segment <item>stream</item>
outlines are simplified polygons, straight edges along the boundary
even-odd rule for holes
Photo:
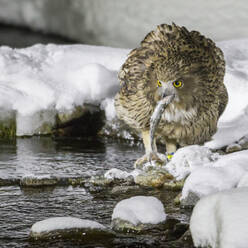
[[[111,217],[114,207],[120,200],[137,195],[144,195],[155,196],[163,202],[167,214],[183,222],[188,222],[190,213],[186,211],[174,206],[173,201],[178,192],[147,188],[137,188],[133,191],[114,194],[109,187],[100,191],[92,191],[82,186],[61,186],[21,187],[17,185],[0,186],[0,247],[74,247],[178,247],[182,247],[176,245],[168,244],[168,240],[163,239],[164,230],[157,230],[144,234],[117,234],[116,237],[98,240],[92,240],[88,242],[76,240],[60,241],[56,240],[52,241],[33,241],[29,240],[29,234],[31,226],[36,222],[51,217],[68,216],[94,220],[109,227],[111,222]],[[134,145],[106,140],[88,140],[72,139],[54,140],[48,137],[34,137],[30,138],[18,138],[13,141],[0,141],[0,177],[6,179],[18,179],[30,175],[37,177],[43,176],[70,177],[81,177],[86,179],[96,175],[101,175],[109,169],[114,168],[130,171],[136,158],[142,155],[144,151],[142,145]]]

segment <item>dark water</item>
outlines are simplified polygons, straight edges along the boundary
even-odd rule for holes
[[[111,194],[108,190],[96,193],[90,193],[85,187],[52,187],[30,188],[21,188],[16,186],[0,187],[0,247],[72,247],[181,247],[170,245],[163,241],[163,232],[155,232],[150,235],[141,235],[121,234],[115,238],[97,241],[97,240],[86,243],[77,241],[68,241],[32,242],[27,239],[32,225],[36,222],[50,217],[63,216],[69,216],[88,219],[97,221],[107,226],[110,225],[112,212],[115,205],[120,200],[136,195],[153,195],[159,198],[164,204],[168,214],[177,218],[187,221],[188,215],[181,212],[181,210],[175,207],[172,203],[176,193],[161,190],[141,189],[125,194]],[[131,171],[135,159],[143,154],[143,148],[139,145],[132,146],[128,144],[97,140],[65,140],[55,141],[50,138],[35,138],[18,139],[12,142],[0,141],[0,177],[9,178],[19,178],[23,176],[32,174],[36,176],[45,175],[55,175],[59,177],[72,176],[81,176],[87,178],[93,175],[100,174],[113,167]]]

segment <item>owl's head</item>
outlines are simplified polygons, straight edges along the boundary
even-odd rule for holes
[[[206,77],[203,75],[205,74],[200,67],[192,66],[181,68],[172,68],[175,70],[169,70],[167,66],[167,71],[160,70],[156,75],[156,82],[155,82],[157,89],[156,89],[158,97],[161,99],[169,95],[175,95],[174,101],[181,103],[193,104],[194,98],[201,97],[204,93],[204,89],[206,86]]]

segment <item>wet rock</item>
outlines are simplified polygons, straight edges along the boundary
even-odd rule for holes
[[[135,225],[132,223],[128,221],[123,220],[119,218],[117,218],[111,221],[111,227],[114,231],[126,233],[145,233],[151,231],[149,230],[158,229],[163,229],[163,224],[156,224],[158,225],[150,224],[146,224],[142,223]]]
[[[238,144],[241,145],[242,149],[248,149],[248,135],[243,137],[239,140]]]
[[[198,195],[197,195],[193,192],[190,191],[185,198],[181,198],[180,201],[180,206],[184,208],[193,208],[195,205],[199,200],[200,199]]]
[[[1,110],[0,111],[0,138],[8,139],[11,138],[15,138],[16,136],[16,120],[15,113],[13,112],[8,112]]]
[[[126,194],[134,192],[140,189],[141,188],[137,185],[129,186],[122,185],[118,186],[113,187],[112,191],[111,189],[111,194],[115,195]]]
[[[236,144],[231,144],[226,147],[226,153],[230,153],[240,151],[242,150],[242,146],[239,144],[238,144],[234,143]]]
[[[175,181],[177,180],[166,181],[163,186],[164,186],[165,189],[174,191],[178,191],[182,190],[182,189],[184,185],[185,180],[183,179],[184,180]]]
[[[65,112],[61,112],[57,114],[56,119],[56,124],[53,132],[54,136],[59,137],[83,137],[96,136],[104,124],[105,118],[104,112],[97,106],[86,104],[83,106],[77,106],[72,110]]]
[[[100,238],[112,237],[114,235],[112,231],[107,229],[106,227],[99,223],[94,221],[81,219],[77,218],[67,217],[53,217],[55,218],[50,218],[36,223],[32,226],[30,234],[30,238],[36,240],[59,239],[80,239],[87,240],[92,239],[96,240]]]
[[[20,184],[20,180],[18,179],[12,178],[14,179],[0,178],[0,186],[15,186]]]
[[[180,193],[175,197],[174,202],[174,204],[178,206],[180,205],[180,201],[182,194]]]
[[[166,218],[166,214],[165,214],[163,205],[157,198],[153,197],[140,196],[136,196],[120,201],[115,207],[112,216],[112,220],[111,225],[112,229],[119,232],[133,232],[137,233],[143,232],[149,230],[158,228],[165,223]]]
[[[28,187],[32,187],[49,186],[53,186],[58,185],[59,181],[59,179],[54,177],[46,176],[35,177],[33,176],[27,176],[22,178],[21,177],[20,184],[21,186]]]
[[[135,183],[142,186],[154,187],[157,188],[161,187],[167,182],[171,181],[173,178],[173,176],[166,171],[162,169],[150,169],[152,170],[145,171],[137,176],[135,178]]]

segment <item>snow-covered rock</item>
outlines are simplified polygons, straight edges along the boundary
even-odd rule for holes
[[[211,152],[207,147],[205,147],[197,145],[191,145],[193,146],[188,146],[178,149],[176,153],[173,156],[170,162],[165,166],[166,170],[179,180],[184,178],[189,175],[192,171],[200,167],[204,164],[214,161],[218,159],[219,155],[216,153]]]
[[[166,219],[166,215],[163,204],[157,198],[150,196],[151,197],[145,196],[136,196],[120,201],[115,207],[112,216],[112,226],[114,230],[122,231],[129,230],[141,231],[141,230],[154,227],[154,225],[164,222]]]
[[[248,206],[248,188],[241,188],[225,191],[202,198],[196,205],[193,211],[190,222],[190,228],[194,243],[196,247],[226,248],[246,248],[248,243],[248,216],[247,212]]]
[[[30,237],[34,239],[69,238],[73,238],[77,237],[82,239],[87,238],[89,235],[110,234],[106,227],[99,223],[94,221],[82,219],[71,217],[55,217],[53,218],[49,218],[38,222],[34,224],[31,228]]]
[[[192,197],[192,193],[198,198],[224,190],[229,189],[236,187],[239,183],[242,184],[241,180],[244,174],[248,172],[248,151],[246,150],[242,151],[220,156],[218,160],[204,164],[202,162],[202,166],[195,170],[190,174],[186,180],[183,188],[181,201],[188,202],[189,206],[190,204],[187,198]]]

